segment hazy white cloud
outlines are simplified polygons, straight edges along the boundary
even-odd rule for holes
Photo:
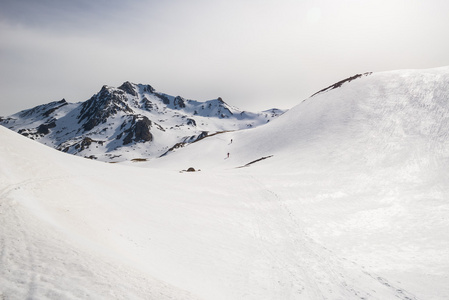
[[[290,108],[319,89],[355,73],[406,68],[430,68],[449,64],[449,43],[447,39],[449,2],[442,0],[388,0],[254,1],[202,1],[107,1],[5,0],[0,3],[0,33],[2,40],[0,47],[0,115],[6,115],[28,107],[65,97],[69,101],[85,101],[104,84],[117,85],[126,80],[151,84],[158,90],[199,100],[205,100],[221,96],[228,102],[243,109],[260,110],[275,107]]]

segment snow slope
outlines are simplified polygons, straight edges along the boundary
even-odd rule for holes
[[[449,297],[449,240],[448,115],[449,67],[431,70],[376,73],[361,77],[313,96],[265,126],[239,132],[217,134],[178,150],[162,158],[146,163],[106,164],[68,155],[36,143],[0,126],[0,299],[81,299],[356,299],[445,299]],[[190,167],[201,168],[201,172],[188,173],[179,171]],[[235,168],[264,157],[267,157],[244,168]]]
[[[201,168],[219,166],[224,163],[234,167],[265,156],[276,154],[279,159],[286,156],[290,163],[301,165],[306,161],[322,164],[324,158],[332,164],[342,164],[355,165],[366,164],[370,166],[386,167],[418,158],[429,167],[435,157],[444,159],[447,155],[448,112],[449,67],[428,70],[407,70],[378,73],[363,76],[340,87],[309,98],[287,112],[280,118],[273,121],[262,128],[224,134],[208,138],[200,144],[191,145],[176,159],[173,154],[151,165],[177,164],[179,160],[189,161]],[[231,163],[216,159],[225,156],[226,152],[231,152],[233,158]],[[203,147],[210,147],[206,155],[198,150]]]
[[[306,100],[263,128],[214,136],[155,162],[149,166],[177,169],[190,166],[206,171],[241,166],[264,157],[271,157],[251,165],[262,184],[287,203],[296,220],[305,220],[310,234],[321,243],[329,245],[343,257],[351,258],[366,267],[401,280],[417,291],[424,290],[424,299],[432,298],[441,299],[448,297],[449,250],[449,197],[449,67],[428,70],[407,70],[369,74],[347,83],[338,88],[320,93]],[[230,153],[230,159],[225,159],[226,153]]]

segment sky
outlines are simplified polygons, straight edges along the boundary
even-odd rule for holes
[[[104,85],[117,86],[126,81],[151,85],[158,91],[200,101],[222,97],[224,101],[243,110],[258,111],[273,108],[291,108],[317,91],[354,74],[401,69],[424,69],[449,65],[449,1],[445,0],[238,0],[145,1],[140,0],[1,0],[0,5],[0,116],[10,115],[21,110],[64,98],[70,102],[86,101]]]

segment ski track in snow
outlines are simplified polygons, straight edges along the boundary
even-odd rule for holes
[[[31,299],[170,299],[198,299],[187,292],[182,291],[123,265],[116,261],[112,261],[106,257],[92,254],[91,249],[85,249],[70,243],[70,239],[50,224],[43,225],[41,220],[37,221],[32,210],[40,207],[25,203],[33,200],[31,191],[38,189],[40,184],[59,182],[64,184],[73,176],[61,176],[26,180],[6,186],[0,191],[0,217],[3,223],[8,223],[7,228],[0,223],[0,300]]]
[[[253,205],[253,209],[257,211],[257,227],[254,231],[256,238],[260,241],[259,246],[264,256],[268,256],[275,262],[276,268],[272,275],[272,282],[276,282],[282,287],[278,299],[385,299],[376,295],[377,290],[385,290],[384,292],[398,299],[409,300],[418,300],[415,296],[402,288],[394,286],[386,279],[365,271],[357,264],[335,256],[330,250],[316,242],[303,231],[304,226],[288,207],[285,200],[276,193],[265,186],[255,176],[249,176],[260,188],[260,201]],[[273,241],[279,241],[274,250],[265,246],[265,242],[271,243]],[[359,286],[356,282],[363,282],[363,286]],[[261,211],[261,206],[266,207]]]
[[[1,241],[1,254],[0,261],[2,278],[7,278],[21,286],[25,286],[25,289],[15,291],[17,298],[34,299],[36,288],[36,274],[34,271],[35,260],[34,255],[37,249],[32,244],[26,230],[22,227],[25,221],[20,218],[16,211],[14,203],[5,200],[10,193],[15,190],[19,190],[23,186],[36,181],[31,179],[17,184],[14,184],[2,189],[0,196],[1,204],[1,213],[3,221],[8,220],[9,224],[8,230],[2,226],[1,231],[2,240]],[[9,264],[9,261],[20,262],[20,264],[16,266]],[[22,296],[20,293],[26,291]]]

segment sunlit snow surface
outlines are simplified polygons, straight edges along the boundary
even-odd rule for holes
[[[61,153],[0,127],[0,299],[347,299],[448,299],[449,293],[449,67],[429,70],[376,73],[362,77],[311,97],[267,125],[249,130],[215,135],[156,160],[145,163],[105,164]],[[202,170],[194,173],[178,172],[189,167]],[[268,157],[244,168],[237,168],[263,157]]]

